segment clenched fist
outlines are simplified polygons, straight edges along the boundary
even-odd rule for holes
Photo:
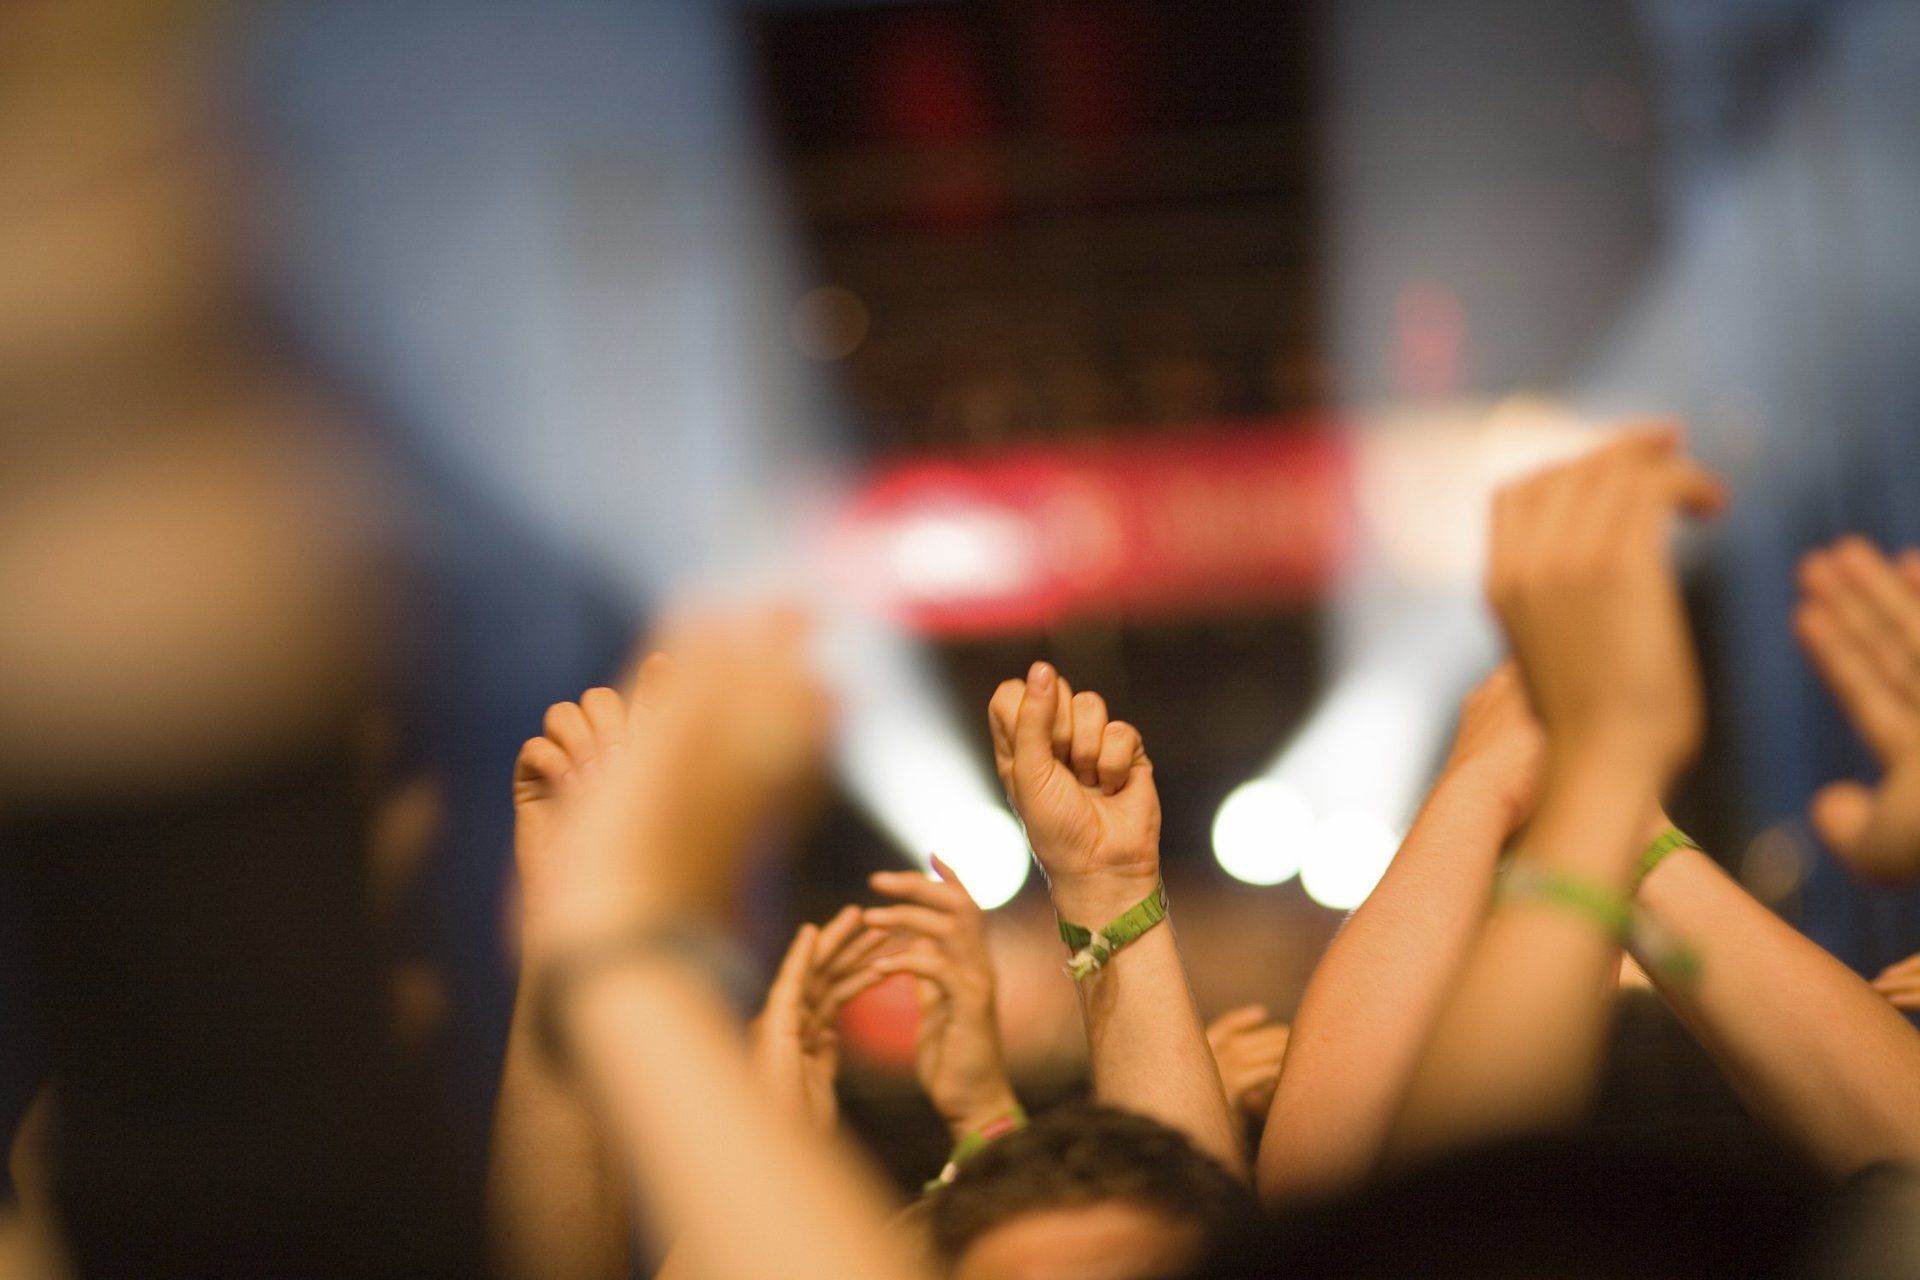
[[[1075,694],[1049,663],[1037,662],[1025,680],[1007,680],[995,691],[989,709],[997,771],[1050,884],[1056,910],[1066,919],[1096,930],[1150,894],[1158,881],[1161,810],[1149,762],[1139,732],[1126,722],[1109,720],[1104,699],[1092,691]]]

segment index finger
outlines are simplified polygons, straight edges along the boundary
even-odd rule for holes
[[[921,873],[908,871],[879,871],[870,876],[869,883],[877,891],[889,897],[947,912],[957,912],[971,901],[957,885],[932,879]]]

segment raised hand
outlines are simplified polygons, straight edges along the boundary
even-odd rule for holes
[[[1206,1033],[1229,1101],[1247,1118],[1264,1122],[1271,1108],[1290,1035],[1289,1025],[1274,1022],[1268,1009],[1258,1004],[1238,1008],[1221,1015],[1207,1026]]]
[[[1725,502],[1717,479],[1680,454],[1676,430],[1658,428],[1628,432],[1588,456],[1507,487],[1495,499],[1487,588],[1536,709],[1557,752],[1600,750],[1626,768],[1645,771],[1657,789],[1669,784],[1696,751],[1704,720],[1700,681],[1668,544],[1674,512],[1712,513]]]
[[[585,799],[605,778],[609,762],[625,752],[645,701],[665,673],[665,656],[655,653],[642,665],[631,699],[603,686],[585,691],[577,702],[554,703],[545,714],[542,734],[525,741],[516,760],[512,788],[515,816],[515,859],[519,880],[523,941],[537,951],[543,926],[553,862],[569,821],[577,821]]]
[[[1920,874],[1920,552],[1908,549],[1892,561],[1865,539],[1849,537],[1804,557],[1799,571],[1803,597],[1794,619],[1796,634],[1848,716],[1884,768],[1880,782],[1873,788],[1851,780],[1830,784],[1815,796],[1811,813],[1814,826],[1827,845],[1861,873],[1878,879],[1901,880]]]
[[[848,905],[824,926],[802,925],[784,957],[763,1008],[749,1028],[753,1070],[770,1094],[820,1132],[832,1131],[837,1121],[836,1079],[840,1063],[840,1043],[835,1021],[845,1004],[886,976],[869,963],[887,938],[882,931],[862,927],[860,909]]]
[[[1458,729],[1442,774],[1446,782],[1466,782],[1486,789],[1498,798],[1505,816],[1505,830],[1510,836],[1530,817],[1538,797],[1546,751],[1546,736],[1530,705],[1517,665],[1509,660],[1501,664],[1463,699]]]
[[[1139,732],[1126,722],[1109,720],[1104,699],[1092,692],[1075,693],[1048,663],[1034,663],[1026,680],[1003,681],[988,707],[997,770],[1051,886],[1055,905],[1064,918],[1097,929],[1151,893],[1159,875],[1160,804]]]
[[[916,1060],[918,1082],[957,1140],[1011,1111],[1017,1103],[1004,1063],[995,1007],[995,981],[986,942],[984,914],[952,872],[938,858],[932,859],[938,880],[913,872],[879,871],[870,878],[873,888],[899,904],[866,909],[861,915],[870,929],[890,931],[913,939],[905,950],[878,957],[872,967],[881,974],[906,973],[914,977],[920,1015]]]
[[[638,684],[630,736],[561,781],[554,793],[565,807],[571,786],[580,800],[573,813],[554,827],[555,847],[540,875],[548,890],[542,910],[559,922],[554,927],[574,939],[623,929],[654,914],[724,914],[758,836],[797,802],[823,761],[828,701],[805,661],[805,622],[792,611],[768,609],[686,616],[664,628],[657,646],[666,659],[650,659]]]

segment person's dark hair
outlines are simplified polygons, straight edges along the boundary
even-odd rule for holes
[[[1248,1220],[1238,1238],[1192,1273],[1192,1280],[1270,1275],[1375,1280],[1412,1276],[1471,1276],[1478,1280],[1685,1280],[1705,1276],[1737,1276],[1745,1280],[1783,1280],[1804,1275],[1809,1246],[1817,1239],[1825,1191],[1798,1171],[1781,1165],[1735,1159],[1719,1148],[1657,1143],[1644,1135],[1583,1133],[1529,1135],[1456,1152],[1397,1172],[1329,1202],[1296,1207],[1275,1218]]]
[[[966,1162],[950,1185],[935,1194],[930,1211],[932,1242],[941,1258],[955,1260],[978,1238],[1006,1221],[1036,1210],[1119,1201],[1132,1202],[1199,1225],[1207,1242],[1217,1241],[1254,1209],[1248,1188],[1178,1132],[1148,1118],[1109,1107],[1075,1103],[1048,1111],[1023,1130],[1007,1136]]]

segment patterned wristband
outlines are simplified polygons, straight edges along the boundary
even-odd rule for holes
[[[1161,880],[1149,896],[1097,931],[1060,919],[1058,923],[1060,937],[1073,953],[1065,967],[1068,974],[1078,983],[1103,969],[1118,950],[1136,940],[1166,918],[1168,907],[1165,885]]]
[[[932,1192],[952,1182],[965,1162],[1005,1136],[1028,1126],[1029,1118],[1023,1107],[1016,1102],[1009,1111],[964,1135],[955,1145],[946,1164],[938,1176],[925,1184],[923,1191]]]
[[[1650,843],[1639,859],[1629,895],[1636,894],[1647,877],[1666,857],[1679,848],[1699,850],[1702,846],[1677,827],[1671,827]]]
[[[1567,908],[1600,925],[1610,937],[1624,941],[1631,926],[1632,914],[1628,900],[1607,890],[1570,876],[1527,862],[1516,860],[1507,867],[1497,883],[1498,903],[1535,902]]]

